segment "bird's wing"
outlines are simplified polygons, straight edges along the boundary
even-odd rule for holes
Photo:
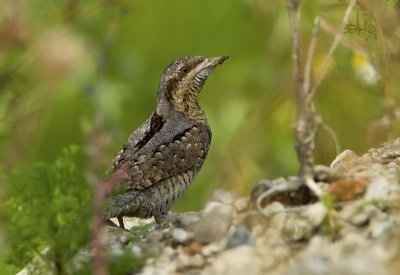
[[[115,172],[122,164],[126,162],[130,158],[135,155],[136,152],[145,146],[148,141],[161,129],[164,123],[163,118],[157,115],[158,114],[153,113],[150,118],[145,121],[141,126],[134,131],[116,155],[113,160],[113,167]]]
[[[209,148],[210,136],[210,132],[199,129],[199,127],[191,127],[179,135],[174,137],[169,143],[158,146],[150,156],[146,155],[139,156],[138,161],[134,163],[130,171],[131,182],[130,183],[130,189],[143,189],[163,180],[180,174],[189,170],[194,172],[199,170],[203,163]]]
[[[180,134],[173,136],[171,132],[162,128],[163,123],[158,127],[153,116],[134,132],[123,147],[115,159],[114,164],[114,169],[116,170],[128,161],[130,165],[129,173],[129,189],[143,189],[148,187],[163,180],[180,174],[185,171],[192,170],[198,170],[203,163],[209,148],[211,137],[211,132],[208,127],[204,125],[189,127],[178,133]]]

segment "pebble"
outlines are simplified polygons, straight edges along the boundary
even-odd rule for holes
[[[200,274],[204,275],[225,274],[290,274],[294,275],[307,274],[397,274],[400,260],[400,212],[390,203],[386,203],[389,197],[398,198],[400,194],[400,170],[395,162],[389,165],[380,164],[363,166],[359,175],[367,176],[370,183],[364,196],[354,201],[347,202],[330,210],[330,220],[337,225],[337,231],[327,234],[319,230],[327,213],[325,206],[319,202],[298,207],[293,205],[287,206],[286,202],[266,200],[260,208],[254,207],[254,201],[265,192],[269,192],[276,198],[275,191],[294,192],[300,184],[298,177],[261,181],[251,197],[243,197],[233,192],[217,190],[201,212],[189,212],[176,215],[176,223],[162,230],[151,229],[144,240],[134,243],[130,232],[116,227],[105,226],[103,242],[109,255],[118,256],[127,251],[137,256],[146,256],[146,264],[139,274],[152,275],[183,274]],[[348,165],[360,164],[361,159],[350,151],[338,158],[332,165],[334,171],[352,171]],[[78,267],[91,260],[91,248],[77,252],[74,267]],[[131,219],[133,227],[143,225],[140,219]],[[371,157],[363,157],[362,164],[369,161]]]
[[[243,212],[248,208],[249,202],[249,197],[243,197],[238,199],[233,202],[233,206],[238,213]]]
[[[347,206],[345,206],[339,214],[339,217],[344,220],[356,226],[360,226],[364,225],[368,223],[372,217],[377,216],[380,212],[380,210],[374,205],[370,203],[368,203],[364,201],[359,201],[359,202],[351,204]]]
[[[233,214],[234,216],[234,210],[232,206],[216,202],[209,202],[206,206],[202,214],[202,217],[200,221],[198,221],[193,231],[195,239],[200,242],[205,244],[221,240],[229,229],[231,225]]]
[[[172,228],[172,233],[171,235],[174,241],[178,243],[186,243],[193,237],[193,233],[185,231],[184,229],[178,228],[174,228],[173,230]]]
[[[384,220],[384,221],[373,223],[371,226],[370,236],[375,239],[383,237],[391,237],[398,227],[399,226],[397,221],[391,218],[387,219]]]
[[[155,230],[153,231],[152,231],[148,234],[146,238],[148,242],[159,242],[163,239],[164,235],[165,234],[161,231],[159,230]]]
[[[301,212],[301,215],[307,220],[308,220],[313,227],[318,227],[323,221],[327,213],[327,209],[326,208],[322,203],[318,202],[313,204],[306,207],[305,211]]]
[[[205,263],[204,258],[200,255],[202,254],[196,254],[192,256],[188,256],[184,254],[181,254],[177,259],[177,266],[178,270],[184,270],[188,268],[198,268],[202,267]]]
[[[234,228],[233,232],[230,234],[227,240],[227,248],[233,248],[242,245],[246,244],[248,245],[252,245],[253,243],[252,238],[251,240],[250,234],[248,230],[245,226],[240,226],[235,228]]]
[[[302,240],[307,239],[311,236],[314,228],[313,227],[309,222],[295,214],[292,213],[292,215],[286,219],[285,226],[284,224],[283,232],[293,241],[298,241]]]
[[[234,201],[238,199],[240,196],[240,195],[234,192],[226,190],[220,189],[218,189],[214,191],[211,197],[210,201],[214,201],[229,205],[232,205]]]
[[[185,212],[187,213],[182,213],[178,219],[178,226],[182,227],[186,229],[190,229],[197,224],[197,223],[201,218],[201,217],[200,213],[196,212]]]
[[[370,182],[365,195],[365,199],[369,200],[378,199],[383,199],[387,197],[389,193],[390,183],[387,179],[386,177],[380,175],[376,177]]]
[[[223,253],[217,256],[211,266],[203,270],[202,275],[231,274],[253,274],[251,275],[266,274],[262,272],[262,260],[256,252],[255,249],[250,246],[242,245],[235,248],[227,250]]]

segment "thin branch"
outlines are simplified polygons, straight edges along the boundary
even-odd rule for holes
[[[103,208],[105,200],[110,191],[119,183],[120,183],[128,178],[128,173],[129,169],[128,164],[126,164],[112,174],[111,177],[103,181],[99,181],[96,186],[95,195],[95,215],[93,221],[93,235],[94,265],[94,274],[99,275],[104,275],[106,270],[104,258],[101,238],[101,234],[103,226]]]
[[[315,49],[320,25],[320,18],[316,17],[314,21],[314,26],[312,31],[312,35],[310,43],[308,50],[304,74],[304,84],[303,88],[306,93],[308,93],[310,89],[311,85],[311,71],[315,53]]]
[[[311,98],[313,97],[317,89],[318,89],[326,75],[329,65],[333,57],[333,55],[343,36],[344,31],[347,23],[349,20],[350,15],[357,1],[358,0],[351,0],[346,10],[345,14],[343,18],[341,27],[334,40],[329,50],[327,55],[324,60],[321,70],[321,72],[318,77],[311,91],[308,96]]]
[[[287,7],[289,14],[292,36],[292,56],[294,65],[293,68],[293,72],[296,84],[296,92],[298,104],[302,99],[301,93],[303,93],[302,86],[303,81],[302,74],[302,66],[300,56],[300,42],[299,19],[299,7],[302,1],[303,0],[286,0]]]
[[[336,133],[331,127],[324,123],[322,123],[322,128],[331,136],[333,140],[335,145],[336,155],[338,155],[339,154],[341,150],[340,145],[338,139],[338,137]]]
[[[312,61],[314,56],[316,40],[319,26],[319,20],[317,17],[313,30],[313,35],[308,52],[305,69],[303,75],[300,57],[299,7],[302,1],[290,0],[286,0],[289,15],[292,37],[293,69],[294,73],[296,97],[296,122],[294,126],[294,130],[296,135],[296,150],[300,165],[299,170],[299,175],[303,183],[318,197],[322,196],[322,191],[313,179],[313,162],[315,146],[315,137],[318,129],[322,122],[321,118],[317,115],[312,101],[312,97],[307,97],[310,93],[311,81],[311,73]]]

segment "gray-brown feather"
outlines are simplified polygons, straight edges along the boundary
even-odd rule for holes
[[[148,142],[140,148],[137,147],[138,141],[142,139],[150,130],[147,121],[136,131],[130,137],[127,142],[123,147],[122,152],[116,158],[117,162],[114,162],[114,170],[116,170],[123,164],[128,161],[131,166],[129,173],[129,189],[142,189],[150,186],[163,180],[177,175],[184,171],[201,167],[206,157],[211,139],[211,132],[208,125],[200,124],[196,124],[177,113],[177,119],[166,121],[162,128],[151,137],[151,142]]]
[[[153,216],[157,219],[162,219],[168,212],[174,203],[178,200],[193,181],[198,171],[189,170],[189,171],[173,177],[165,179],[150,187],[142,190],[133,190],[117,195],[113,200],[110,208],[105,217],[107,219],[119,216],[132,216],[140,218],[149,218]]]
[[[227,57],[206,58],[198,56],[180,58],[171,63],[162,74],[159,86],[156,110],[152,114],[128,139],[116,156],[113,163],[114,171],[120,171],[127,172],[127,182],[121,186],[126,188],[122,193],[110,198],[110,206],[105,214],[105,218],[117,217],[123,227],[122,216],[131,216],[146,218],[154,216],[158,222],[165,216],[176,201],[192,183],[204,162],[210,145],[211,133],[207,120],[197,101],[197,97],[208,76],[216,66],[222,63]]]
[[[106,218],[121,216],[133,216],[141,218],[148,218],[154,216],[158,219],[167,214],[172,206],[194,180],[203,163],[208,152],[211,139],[211,132],[208,125],[196,124],[177,113],[174,123],[165,122],[162,128],[151,137],[151,142],[147,142],[141,148],[137,146],[144,137],[151,132],[150,119],[134,132],[115,159],[114,166],[115,171],[126,162],[130,163],[128,187],[127,191],[112,198],[111,208],[106,212]]]

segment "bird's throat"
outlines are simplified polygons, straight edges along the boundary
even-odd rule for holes
[[[173,97],[175,97],[173,101],[176,110],[184,114],[189,118],[199,123],[203,123],[203,124],[207,123],[207,120],[204,112],[199,105],[197,99],[197,97],[191,93],[187,93],[179,95],[178,93]]]

